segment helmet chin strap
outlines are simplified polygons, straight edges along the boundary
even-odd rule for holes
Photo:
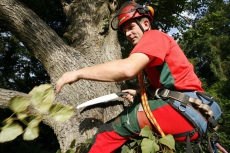
[[[150,29],[144,30],[144,29],[142,25],[140,23],[138,19],[134,19],[136,20],[136,22],[142,31],[143,33],[149,30]]]

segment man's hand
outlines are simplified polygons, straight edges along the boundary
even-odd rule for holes
[[[63,74],[61,78],[60,77],[56,84],[56,92],[57,94],[60,93],[60,92],[62,88],[65,84],[71,84],[79,80],[78,79],[78,78],[76,74],[76,71],[69,71],[71,72],[67,72]]]
[[[126,99],[130,102],[133,102],[134,98],[134,96],[139,92],[137,90],[131,89],[125,89],[127,90],[122,90],[122,92],[124,92],[129,93],[129,94],[122,96],[122,97]]]

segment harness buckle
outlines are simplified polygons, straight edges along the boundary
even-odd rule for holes
[[[167,98],[170,91],[171,90],[165,89],[164,90],[164,91],[162,95],[160,95],[164,98]]]

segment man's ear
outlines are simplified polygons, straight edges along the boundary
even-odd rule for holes
[[[148,19],[144,19],[143,22],[143,26],[144,30],[149,30],[150,28],[150,21]]]

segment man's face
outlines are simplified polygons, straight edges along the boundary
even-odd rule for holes
[[[136,22],[136,20],[132,19],[130,20],[125,23],[124,24],[122,27],[123,32],[126,36],[127,40],[129,41],[135,46],[139,41],[143,35],[143,33],[141,29]],[[145,21],[141,21],[143,22],[140,22],[142,26],[145,29],[143,30],[148,30],[149,28],[145,23]]]

